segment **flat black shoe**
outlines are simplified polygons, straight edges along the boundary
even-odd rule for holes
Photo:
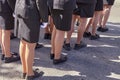
[[[66,43],[64,42],[63,48],[68,51],[70,51],[72,49],[70,45],[70,43]]]
[[[106,27],[102,28],[104,27],[99,27],[98,26],[97,31],[104,32],[108,31],[108,28]]]
[[[101,37],[97,34],[93,35],[91,35],[90,40],[95,40],[100,38]]]
[[[61,56],[60,59],[53,59],[53,64],[56,64],[54,65],[62,63],[67,61],[67,56],[63,56],[65,57]]]
[[[4,60],[5,59],[5,55],[3,53],[1,56],[1,60]],[[18,56],[18,53],[14,52],[11,52],[12,55]]]
[[[44,39],[52,40],[51,39],[51,34],[49,33],[45,33],[44,35]]]
[[[4,59],[4,62],[7,63],[15,62],[20,60],[20,56],[11,55],[13,56],[9,57],[5,57]]]
[[[91,36],[91,33],[89,32],[84,32],[83,37],[87,38]]]
[[[22,75],[22,79],[25,79],[26,77],[26,73],[23,73]]]
[[[34,71],[34,75],[30,76],[28,76],[27,75],[26,80],[34,80],[34,79],[39,77],[43,75],[45,73],[42,71],[40,72]]]
[[[37,43],[35,49],[42,48],[44,46],[41,44]]]
[[[81,49],[82,48],[87,47],[87,43],[86,45],[85,43],[81,41],[80,44],[75,44],[74,49],[77,50]]]

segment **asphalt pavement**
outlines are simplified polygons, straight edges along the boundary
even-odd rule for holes
[[[109,30],[108,32],[101,33],[103,32],[97,32],[99,33],[101,38],[98,40],[90,40],[87,38],[83,39],[85,43],[86,42],[88,44],[86,48],[81,49],[77,51],[73,49],[71,50],[73,51],[67,51],[63,49],[62,53],[64,53],[68,55],[68,61],[62,64],[58,65],[53,65],[52,60],[51,61],[49,57],[51,44],[50,46],[50,40],[44,40],[43,37],[44,31],[42,28],[41,31],[39,43],[43,44],[44,46],[43,48],[37,49],[36,49],[34,65],[34,68],[38,68],[45,73],[43,74],[45,75],[35,80],[120,80],[120,12],[120,0],[116,0],[115,4],[112,8],[111,14],[107,24],[106,26],[110,29]],[[22,72],[21,67],[21,63],[20,61],[12,63],[6,64],[1,61],[0,62],[0,80],[25,80],[20,77]],[[19,52],[19,41],[18,39],[14,39],[12,40],[11,41],[11,51],[18,52]],[[76,36],[76,31],[75,31],[72,36],[71,43],[72,47],[74,47]]]

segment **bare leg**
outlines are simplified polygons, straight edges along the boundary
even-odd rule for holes
[[[91,18],[88,23],[86,27],[85,32],[89,32],[89,29],[92,23],[92,18]]]
[[[100,17],[102,11],[95,11],[93,19],[92,28],[92,35],[96,35],[96,28],[99,21]]]
[[[79,25],[78,29],[77,42],[75,43],[80,44],[81,41],[83,37],[83,33],[84,33],[87,21],[87,18],[81,18],[80,22],[81,21],[80,27]]]
[[[103,10],[100,15],[100,18],[98,24],[101,28],[102,27],[103,15],[104,17],[106,5],[104,5]]]
[[[56,30],[54,26],[53,28],[52,35],[51,44],[52,48],[51,46],[51,52],[52,54],[55,53],[55,42]]]
[[[2,53],[3,54],[5,54],[2,42],[2,29],[0,29],[0,42]]]
[[[34,75],[33,71],[33,67],[32,69],[33,66],[33,63],[34,59],[35,49],[36,43],[29,43],[25,41],[24,41],[26,45],[26,49],[25,56],[26,65],[27,75],[30,76]]]
[[[55,43],[55,58],[53,59],[60,59],[61,52],[64,40],[65,32],[65,31],[56,30]]]
[[[2,42],[5,55],[5,57],[11,57],[10,48],[10,37],[11,31],[9,30],[2,30]]]
[[[72,18],[71,26],[71,30],[67,32],[67,34],[66,43],[70,43],[70,41],[72,34],[74,31],[74,24],[76,20],[77,16],[75,15],[73,15]]]
[[[106,6],[105,12],[103,20],[102,27],[106,27],[105,26],[108,20],[110,14],[111,8],[113,6]]]
[[[22,71],[23,73],[27,73],[26,68],[25,53],[26,51],[26,45],[24,41],[22,40],[20,41],[20,45],[19,49],[20,55],[22,66]]]

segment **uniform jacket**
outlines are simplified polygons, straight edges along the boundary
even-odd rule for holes
[[[8,3],[12,10],[14,11],[16,0],[7,0]]]
[[[47,0],[16,0],[15,10],[15,14],[19,17],[24,18],[32,18],[30,19],[40,18],[43,22],[47,22],[48,20],[48,11]]]
[[[8,4],[7,0],[0,0],[0,16],[4,16],[7,15],[12,14],[13,11],[12,10]]]

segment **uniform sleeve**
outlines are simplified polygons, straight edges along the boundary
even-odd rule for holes
[[[37,5],[39,12],[42,22],[48,22],[48,9],[47,0],[36,0]]]
[[[14,11],[15,7],[16,0],[7,0],[8,3],[12,10]]]

